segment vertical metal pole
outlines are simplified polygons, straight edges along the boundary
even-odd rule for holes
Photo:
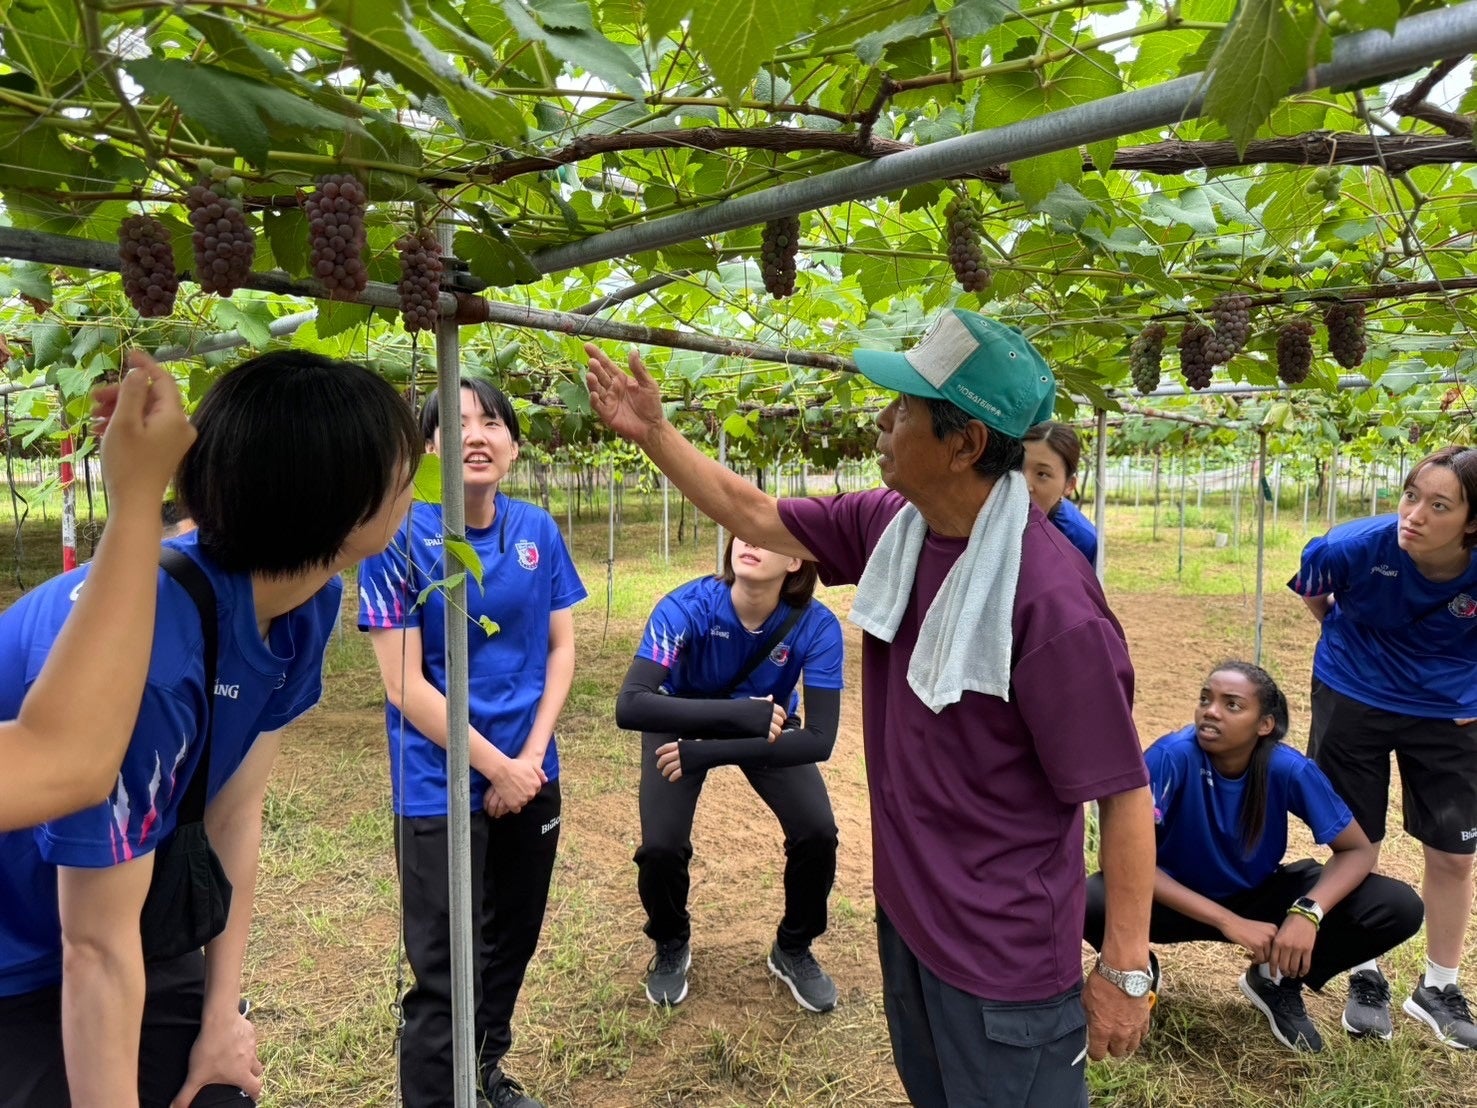
[[[1277,528],[1280,503],[1281,457],[1274,462],[1274,475],[1272,484],[1273,490],[1273,511],[1272,526],[1275,533]]]
[[[1369,515],[1372,517],[1376,515],[1378,510],[1377,502],[1378,490],[1378,482],[1377,475],[1374,463],[1372,461],[1368,467],[1368,476],[1370,483],[1370,498]]]
[[[1181,474],[1178,539],[1178,559],[1177,576],[1182,577],[1184,562],[1187,498],[1186,492],[1188,461],[1186,452],[1181,454]]]
[[[1151,528],[1151,541],[1157,541],[1157,529],[1159,516],[1160,475],[1161,459],[1161,449],[1156,448],[1154,456],[1153,477],[1153,508]]]
[[[76,542],[76,494],[73,465],[74,449],[74,439],[69,433],[63,440],[60,464],[60,482],[62,490],[62,571],[66,572],[76,568],[78,564]],[[7,449],[11,449],[11,444],[7,443]]]
[[[1141,484],[1139,468],[1140,455],[1135,452],[1134,459],[1133,484],[1134,492],[1134,507],[1137,511],[1141,504]]]
[[[726,539],[725,529],[715,521],[716,546],[715,561],[715,573],[722,573],[724,547]],[[727,466],[727,442],[726,429],[720,422],[718,440],[718,460],[721,465]]]
[[[1257,542],[1256,557],[1255,627],[1254,662],[1258,665],[1262,664],[1264,632],[1264,587],[1266,502],[1259,492],[1256,496]],[[1258,428],[1258,474],[1264,475],[1267,457],[1267,432]]]
[[[1204,493],[1207,481],[1207,470],[1208,464],[1206,455],[1202,454],[1200,460],[1200,480],[1197,486],[1197,513],[1203,509],[1203,501]]]
[[[1331,457],[1328,478],[1326,484],[1328,492],[1327,506],[1328,510],[1327,526],[1330,530],[1335,526],[1337,518],[1337,483],[1339,452],[1337,443],[1335,443]]]
[[[1303,531],[1307,532],[1309,509],[1309,505],[1311,482],[1305,480],[1303,485],[1302,526]]]
[[[1239,551],[1241,512],[1241,500],[1240,471],[1239,462],[1233,462],[1232,469],[1233,525],[1233,536],[1232,547],[1233,551]]]
[[[662,528],[662,555],[664,564],[670,564],[670,527],[669,494],[670,483],[666,475],[662,473],[662,517],[663,521]]]
[[[448,868],[450,917],[454,1108],[476,1108],[477,1058],[474,1041],[472,898],[468,706],[468,621],[454,615],[468,610],[465,578],[447,588],[445,634],[446,657]],[[445,426],[460,409],[459,325],[449,316],[442,316],[436,328],[436,357],[439,403]],[[465,511],[461,448],[459,442],[452,449],[442,445],[443,539],[465,542]],[[452,224],[441,221],[437,230],[444,256],[451,256]]]
[[[1095,523],[1097,531],[1096,563],[1095,569],[1101,583],[1105,577],[1106,555],[1106,485],[1104,480],[1106,470],[1107,411],[1099,409],[1096,413],[1097,439],[1096,448]]]
[[[573,546],[574,519],[575,482],[577,478],[577,471],[572,467],[566,466],[566,473],[565,488],[566,494],[567,528],[566,541]]]
[[[614,569],[616,538],[616,491],[615,470],[613,462],[608,469],[609,502],[608,507],[608,547],[607,570],[607,611],[613,610],[614,592]]]

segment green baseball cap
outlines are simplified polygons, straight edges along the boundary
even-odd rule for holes
[[[907,395],[947,400],[1001,434],[1020,440],[1031,426],[1053,417],[1056,388],[1055,378],[1044,359],[1019,329],[965,309],[942,311],[919,342],[905,353],[858,349],[853,354],[858,370],[876,385]]]

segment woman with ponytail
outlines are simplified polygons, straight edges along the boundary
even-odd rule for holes
[[[1410,886],[1371,872],[1377,853],[1346,805],[1313,762],[1283,742],[1289,725],[1286,699],[1267,671],[1243,661],[1226,661],[1210,672],[1199,696],[1193,724],[1159,739],[1145,752],[1155,807],[1157,862],[1150,942],[1219,941],[1243,946],[1253,962],[1239,982],[1241,991],[1265,1016],[1275,1037],[1292,1050],[1319,1051],[1323,1042],[1303,1005],[1302,986],[1319,990],[1338,973],[1393,948],[1420,929],[1422,902]],[[1324,865],[1309,859],[1284,864],[1289,814],[1297,816],[1333,854]],[[1101,874],[1088,881],[1085,939],[1096,948],[1102,943],[1105,899]]]

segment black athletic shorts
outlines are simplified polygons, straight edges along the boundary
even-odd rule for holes
[[[1371,840],[1378,843],[1385,835],[1390,779],[1390,753],[1394,753],[1401,775],[1404,828],[1413,838],[1434,849],[1453,854],[1477,854],[1477,723],[1459,726],[1450,720],[1408,716],[1375,708],[1333,690],[1314,677],[1312,685],[1312,722],[1308,752],[1325,774]]]

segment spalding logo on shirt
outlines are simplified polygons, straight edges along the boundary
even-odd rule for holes
[[[1460,593],[1448,604],[1448,610],[1457,618],[1469,619],[1477,617],[1477,600],[1468,594]]]
[[[772,650],[769,656],[769,661],[778,666],[784,666],[787,662],[790,656],[791,648],[788,643],[781,643]]]
[[[536,544],[531,541],[520,541],[515,543],[515,548],[517,552],[520,566],[531,571],[537,569],[539,562],[539,553]]]

